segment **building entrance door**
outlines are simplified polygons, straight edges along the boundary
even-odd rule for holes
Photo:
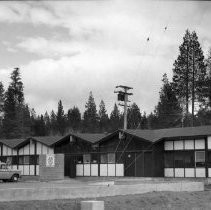
[[[126,176],[135,176],[135,153],[133,152],[127,152],[123,155],[125,155],[125,159],[124,174]]]
[[[71,178],[75,178],[76,176],[76,157],[69,154],[65,154],[64,159],[64,174],[65,176],[69,176]]]

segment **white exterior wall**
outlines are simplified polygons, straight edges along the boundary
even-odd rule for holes
[[[199,139],[201,140],[195,140],[195,149],[205,149],[205,140],[203,139]]]
[[[165,141],[164,144],[164,149],[167,150],[173,150],[174,146],[173,148],[173,141]]]
[[[209,136],[207,137],[208,145],[208,149],[211,149],[211,136]]]
[[[181,140],[179,141],[174,141],[174,150],[183,150],[184,148],[183,141]]]
[[[184,140],[184,146],[185,144],[184,149],[187,150],[193,150],[194,148],[194,140]]]
[[[192,151],[200,150],[204,151],[205,149],[205,139],[198,139],[196,140],[187,140],[165,141],[164,144],[164,149],[165,151],[174,150],[194,150]],[[194,168],[164,168],[164,176],[167,177],[206,177],[206,169],[203,167],[196,167]],[[211,149],[211,136],[210,136],[207,138],[208,142],[208,149]],[[208,170],[208,176],[211,177],[211,168],[209,169]]]
[[[17,156],[18,153],[20,155],[18,156],[35,155],[35,143],[34,141],[29,141],[29,143],[22,147],[17,150],[18,149],[13,149],[5,145],[2,145],[2,155],[1,152],[1,146],[0,149],[0,156]],[[11,165],[11,168],[17,169],[21,170],[23,176],[24,175],[35,175],[35,166],[36,168],[36,175],[39,175],[39,166],[26,164],[27,165]],[[44,154],[52,154],[54,153],[54,149],[47,146],[39,142],[36,142],[37,144],[37,155]]]
[[[109,164],[99,164],[100,168],[100,174],[98,174],[98,164],[76,164],[76,176],[113,176],[124,176],[124,164],[111,164],[107,163]]]

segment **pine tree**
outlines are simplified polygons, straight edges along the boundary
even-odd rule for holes
[[[57,122],[57,118],[55,113],[52,109],[50,117],[51,129],[51,135],[57,135],[58,133]]]
[[[16,103],[13,90],[11,86],[9,86],[8,89],[5,94],[4,111],[3,128],[3,132],[5,137],[7,138],[11,138],[20,137],[20,130],[18,133],[17,127],[16,110]]]
[[[33,107],[30,111],[31,125],[31,135],[33,136],[37,136],[36,133],[35,129],[35,125],[36,117],[37,119],[36,113]]]
[[[35,123],[34,127],[35,131],[35,136],[44,136],[46,135],[45,124],[44,119],[42,114],[41,116],[37,115],[39,116],[35,119]]]
[[[46,135],[50,135],[50,131],[51,127],[50,118],[47,111],[46,110],[44,117],[45,127],[45,131]]]
[[[174,87],[177,95],[181,102],[185,101],[186,111],[186,115],[188,115],[189,109],[189,103],[191,100],[192,108],[192,126],[194,122],[194,117],[193,119],[195,108],[195,101],[197,100],[202,103],[203,101],[203,90],[204,88],[201,83],[205,80],[206,70],[204,62],[204,58],[202,50],[195,31],[191,33],[186,29],[186,33],[183,39],[183,42],[180,47],[180,53],[177,59],[174,64],[173,73],[174,73],[173,80]]]
[[[89,96],[88,101],[85,106],[84,118],[83,129],[84,132],[89,132],[94,133],[98,131],[97,120],[97,113],[96,106],[93,95],[92,96],[92,92],[90,92]]]
[[[204,108],[210,110],[211,110],[211,49],[210,47],[208,54],[208,55],[205,61],[207,71],[206,72],[206,78],[203,86],[204,88],[203,95],[205,99],[204,102]]]
[[[129,109],[128,110],[128,129],[136,129],[141,127],[141,115],[140,110],[136,103],[133,103]]]
[[[4,113],[3,114],[4,100],[4,89],[3,84],[0,80],[0,139],[3,135],[2,131],[3,129],[3,124],[2,126],[3,121],[3,117]]]
[[[2,82],[0,80],[0,117],[2,112],[3,112],[4,100],[4,87]]]
[[[67,116],[68,124],[69,129],[75,131],[80,131],[81,127],[81,115],[80,110],[76,107],[74,106],[73,108],[68,110]]]
[[[143,129],[148,129],[148,125],[146,113],[145,111],[144,114],[142,116],[141,120],[141,124],[140,128]]]
[[[99,106],[98,118],[99,116],[99,130],[100,132],[104,132],[108,130],[108,124],[109,120],[108,115],[106,110],[104,101],[102,99]]]
[[[147,128],[150,129],[157,129],[158,127],[158,120],[157,116],[155,112],[152,112],[148,115],[147,120]]]
[[[57,126],[59,134],[63,135],[65,134],[66,126],[65,117],[63,107],[61,99],[58,103],[57,119]]]
[[[120,112],[115,102],[114,107],[110,115],[110,131],[114,131],[120,128],[121,123],[121,119]]]
[[[176,127],[181,126],[182,116],[182,110],[180,106],[180,104],[176,96],[173,86],[169,81],[166,74],[164,74],[162,79],[163,85],[160,92],[160,98],[157,106],[155,109],[157,124],[157,128],[163,128]]]
[[[24,103],[24,101],[23,84],[21,80],[19,68],[15,68],[11,75],[11,80],[12,80],[5,95],[4,112],[3,128],[4,134],[6,138],[16,138],[23,137],[27,135],[31,125],[29,125],[25,123],[25,119],[28,119],[28,113],[26,110],[26,106]]]
[[[186,114],[188,114],[189,110],[189,102],[191,95],[190,85],[191,69],[191,35],[189,31],[190,30],[186,30],[185,36],[183,38],[183,43],[180,45],[179,50],[180,52],[177,59],[174,63],[173,74],[173,82],[176,93],[179,99],[183,102],[185,102],[186,110]]]

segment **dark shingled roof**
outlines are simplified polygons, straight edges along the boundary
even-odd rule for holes
[[[11,148],[14,148],[25,141],[27,140],[25,139],[0,139],[0,143],[1,143]]]
[[[58,141],[64,137],[62,136],[40,136],[38,137],[31,137],[31,139],[33,139],[48,146],[51,146]]]
[[[105,133],[92,133],[94,134],[88,133],[73,133],[70,135],[72,135],[81,139],[87,141],[91,143],[94,143],[100,140],[109,134]]]
[[[173,128],[166,129],[152,130],[129,129],[125,131],[126,130],[119,130],[136,137],[153,142],[156,142],[165,138],[183,137],[204,136],[211,136],[211,126],[199,126],[197,127]],[[20,147],[26,143],[31,139],[33,139],[44,144],[48,146],[52,146],[56,143],[61,141],[67,136],[61,137],[63,136],[44,136],[42,137],[30,137],[23,139],[0,139],[0,142],[12,148],[19,147]],[[74,133],[68,134],[74,136],[91,143],[97,143],[103,141],[105,141],[117,133],[119,132],[117,131],[114,132],[110,134],[104,133],[93,133],[95,134],[87,133]]]
[[[59,136],[44,136],[40,137],[30,137],[23,139],[0,139],[0,141],[1,143],[6,145],[10,147],[11,148],[21,147],[21,146],[26,144],[31,139],[32,139],[41,143],[45,144],[47,146],[51,146],[56,142],[58,141],[63,137]]]
[[[164,138],[183,137],[202,136],[206,136],[211,135],[211,126],[197,126],[199,127],[194,127],[176,128],[163,129],[153,130],[142,130],[138,129],[134,130],[133,129],[129,129],[123,132],[139,137],[144,139],[153,142],[155,142]]]

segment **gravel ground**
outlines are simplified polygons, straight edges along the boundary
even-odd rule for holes
[[[138,195],[117,196],[111,197],[97,198],[96,200],[105,200],[105,210],[124,210],[129,209],[133,210],[148,209],[181,209],[181,210],[186,209],[198,210],[199,209],[211,209],[211,194],[210,187],[207,187],[205,191],[203,192],[158,192],[149,193]],[[76,200],[60,200],[38,201],[28,201],[6,202],[0,202],[0,210],[36,210],[69,210],[80,210],[80,204],[81,198]]]

